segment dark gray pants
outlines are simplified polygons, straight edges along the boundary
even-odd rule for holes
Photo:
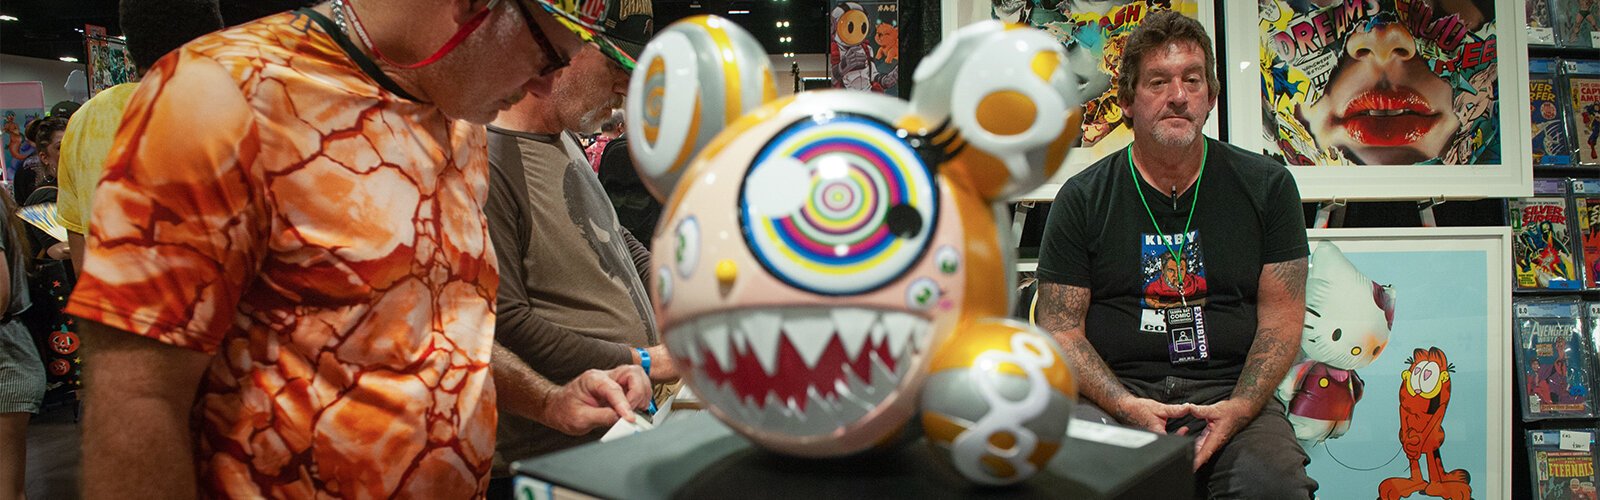
[[[1304,472],[1309,459],[1297,441],[1282,404],[1272,397],[1252,422],[1228,441],[1196,474],[1196,498],[1291,499],[1311,498],[1319,485]],[[1121,379],[1122,384],[1135,396],[1152,399],[1167,404],[1185,404],[1208,405],[1227,399],[1234,389],[1235,381],[1228,380],[1212,381],[1193,380],[1168,377],[1156,382],[1127,379]],[[1074,412],[1076,418],[1104,423],[1119,423],[1089,400],[1080,400]]]

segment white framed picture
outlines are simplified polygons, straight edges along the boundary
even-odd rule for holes
[[[1295,175],[1303,200],[1463,199],[1530,196],[1532,189],[1529,124],[1528,91],[1525,14],[1522,0],[1496,2],[1484,9],[1481,2],[1262,0],[1258,2],[1227,2],[1226,69],[1229,143],[1282,160]]]
[[[1080,99],[1084,102],[1083,132],[1074,148],[1069,151],[1065,165],[1043,185],[1017,198],[1018,201],[1052,201],[1063,182],[1094,162],[1126,147],[1132,140],[1132,132],[1122,120],[1123,111],[1117,100],[1115,84],[1122,47],[1127,37],[1144,17],[1157,10],[1175,10],[1199,21],[1213,38],[1217,39],[1214,5],[1211,0],[1122,0],[1100,1],[1048,0],[999,0],[963,1],[943,0],[942,9],[944,34],[948,36],[958,27],[987,19],[1000,19],[1029,25],[1051,34],[1069,48],[1071,70],[1079,80]],[[1212,109],[1203,131],[1207,136],[1217,137],[1221,129],[1219,110]],[[1223,61],[1223,54],[1217,52],[1216,60]],[[1220,45],[1214,43],[1213,50],[1221,51]]]
[[[1338,343],[1339,360],[1327,360],[1333,367],[1305,377],[1299,362],[1286,378],[1302,387],[1317,387],[1330,379],[1357,387],[1355,399],[1342,419],[1328,418],[1328,398],[1306,404],[1295,397],[1285,404],[1298,432],[1309,428],[1318,439],[1300,441],[1311,458],[1307,473],[1320,483],[1319,499],[1393,498],[1426,491],[1464,493],[1472,498],[1511,498],[1510,467],[1512,409],[1509,334],[1511,326],[1510,235],[1506,227],[1480,228],[1443,227],[1439,228],[1319,229],[1308,230],[1313,252],[1313,280],[1308,285],[1307,339]],[[1387,308],[1390,325],[1386,336],[1355,326],[1363,321],[1354,305],[1372,306],[1374,299]],[[1324,277],[1336,266],[1351,267],[1365,279],[1319,280],[1319,266]],[[1342,354],[1358,347],[1368,353],[1366,361],[1353,364]],[[1296,416],[1324,413],[1310,420]],[[1376,319],[1381,327],[1386,317],[1381,312]],[[1338,432],[1329,422],[1344,422]],[[1333,245],[1339,252],[1330,252],[1321,245]],[[1342,326],[1343,338],[1332,336]]]

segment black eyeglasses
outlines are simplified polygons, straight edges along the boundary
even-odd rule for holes
[[[535,41],[550,60],[539,72],[539,77],[547,76],[570,65],[570,59],[557,51],[553,44],[538,25],[522,0],[512,0],[525,20]]]

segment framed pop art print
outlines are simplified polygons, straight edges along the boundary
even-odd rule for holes
[[[1319,499],[1358,499],[1444,496],[1454,498],[1510,498],[1510,429],[1512,418],[1509,334],[1511,325],[1510,240],[1508,228],[1433,228],[1315,229],[1308,231],[1313,253],[1301,357],[1277,392],[1311,461],[1306,472],[1320,484]],[[1335,405],[1331,393],[1355,394]]]
[[[1070,67],[1079,80],[1079,98],[1083,104],[1083,132],[1066,158],[1066,164],[1043,185],[1019,197],[1020,201],[1052,201],[1062,183],[1094,162],[1128,146],[1132,140],[1132,131],[1125,123],[1115,87],[1123,47],[1127,38],[1146,15],[1159,10],[1175,10],[1201,22],[1213,39],[1217,38],[1214,5],[1211,0],[1122,0],[1100,1],[1050,0],[993,0],[961,1],[943,0],[945,36],[949,36],[957,27],[983,20],[996,19],[1029,25],[1048,33],[1062,42],[1069,49]],[[1217,137],[1221,129],[1219,111],[1212,109],[1203,130],[1206,136]],[[1213,50],[1221,51],[1220,45],[1213,43]],[[1217,61],[1224,59],[1219,51]]]
[[[1229,142],[1277,158],[1290,167],[1306,200],[1356,200],[1508,197],[1531,195],[1529,108],[1520,104],[1528,93],[1525,18],[1521,1],[1434,2],[1429,0],[1261,0],[1257,2],[1227,2],[1225,15],[1231,21],[1226,40],[1227,104],[1229,108]]]

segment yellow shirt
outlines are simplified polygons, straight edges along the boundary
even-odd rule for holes
[[[130,81],[104,90],[88,101],[73,115],[63,136],[58,174],[59,191],[57,197],[59,223],[69,231],[81,234],[88,233],[92,194],[98,182],[126,106],[139,86]]]

